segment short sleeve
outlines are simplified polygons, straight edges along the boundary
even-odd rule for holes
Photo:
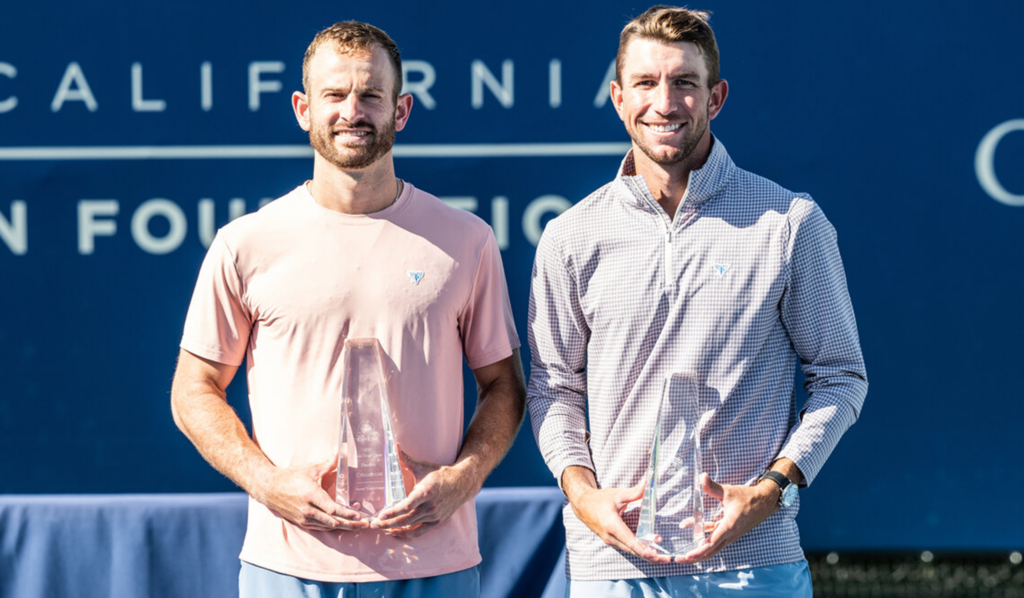
[[[186,318],[181,348],[200,357],[228,365],[239,366],[243,363],[251,331],[251,317],[243,299],[243,283],[238,273],[234,255],[219,232],[210,246],[201,268]]]
[[[488,228],[479,256],[470,295],[459,320],[463,349],[467,362],[473,370],[495,363],[510,356],[513,350],[520,346],[512,314],[500,252],[493,234]]]

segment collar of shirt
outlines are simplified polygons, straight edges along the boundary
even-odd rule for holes
[[[735,166],[722,142],[712,135],[712,148],[709,156],[702,168],[690,172],[687,188],[680,204],[680,211],[696,211],[711,199],[726,183],[733,174]],[[642,176],[636,174],[632,148],[621,162],[616,181],[628,192],[622,195],[630,204],[647,211],[658,211],[658,206]]]

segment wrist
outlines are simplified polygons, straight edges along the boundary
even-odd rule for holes
[[[457,462],[449,466],[442,466],[438,468],[437,472],[442,478],[447,477],[455,482],[457,486],[463,487],[469,490],[473,497],[480,492],[488,473],[485,468],[481,467],[475,459],[471,458],[467,458]]]
[[[778,503],[781,497],[781,489],[779,485],[771,480],[766,478],[759,478],[753,487],[764,497],[764,499],[774,504]]]
[[[246,470],[243,479],[236,481],[253,499],[266,506],[280,484],[281,477],[285,470],[275,464],[263,454],[253,454],[245,463]]]
[[[777,470],[767,470],[759,477],[755,486],[767,486],[767,489],[774,498],[774,503],[783,508],[787,508],[791,506],[795,503],[798,492],[796,483],[785,475]]]
[[[269,489],[273,486],[273,478],[276,467],[272,465],[268,466],[262,466],[255,468],[251,476],[249,476],[244,485],[239,484],[252,498],[261,504],[268,506],[269,495],[270,493]]]
[[[789,458],[781,457],[776,460],[769,466],[769,470],[776,471],[780,473],[799,486],[803,485],[804,477],[802,472],[797,464]]]
[[[579,466],[569,466],[563,472],[561,478],[561,484],[563,492],[570,503],[574,503],[582,496],[588,492],[597,489],[596,477],[593,471],[585,467]]]

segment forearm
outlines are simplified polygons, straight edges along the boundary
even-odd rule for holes
[[[192,442],[203,457],[216,469],[237,484],[253,498],[290,523],[314,530],[344,530],[365,529],[368,525],[357,512],[335,502],[322,485],[323,479],[336,465],[336,456],[320,463],[276,467],[249,436],[244,426],[226,400],[225,391],[237,370],[237,366],[217,363],[181,350],[171,392],[172,413],[176,424]]]
[[[844,399],[838,392],[839,385],[813,392],[798,423],[791,431],[778,456],[790,460],[799,466],[803,479],[801,485],[807,485],[812,483],[844,433],[857,420],[857,412],[849,400]],[[862,387],[851,391],[858,394],[861,400],[866,391],[866,382]]]
[[[561,245],[568,237],[558,231],[558,220],[551,222],[537,248],[530,294],[528,339],[531,351],[531,363],[527,401],[535,440],[546,464],[560,486],[566,469],[574,465],[595,470],[588,444],[587,406],[589,325],[580,301],[580,293],[573,270],[566,259]]]
[[[527,401],[535,440],[545,462],[560,485],[565,471],[571,466],[580,466],[586,469],[595,470],[587,442],[586,398],[581,389],[585,387],[585,374],[581,372],[564,372],[557,368],[547,367],[534,360],[531,372]]]
[[[245,427],[227,402],[223,391],[208,383],[184,381],[176,377],[172,390],[172,411],[176,425],[186,435],[206,461],[253,497],[263,502],[262,489],[273,470],[274,466],[250,437]]]
[[[525,386],[518,350],[508,360],[506,374],[478,385],[478,400],[474,414],[453,467],[465,478],[472,481],[475,491],[479,491],[485,479],[504,457],[514,441],[525,415]]]

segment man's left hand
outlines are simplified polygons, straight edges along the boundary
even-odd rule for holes
[[[506,453],[515,437],[524,416],[525,385],[518,347],[509,357],[488,365],[473,369],[478,388],[477,407],[453,465],[443,466],[419,461],[400,451],[403,466],[416,482],[406,499],[380,512],[371,526],[395,537],[412,538],[426,533],[452,516],[461,505],[473,499],[480,490],[486,477]]]
[[[702,545],[682,557],[677,557],[676,562],[691,564],[710,558],[765,520],[779,508],[778,502],[779,488],[774,482],[767,480],[754,486],[717,484],[707,474],[703,474],[702,484],[704,493],[722,503],[722,516],[716,521],[705,526],[709,534]]]
[[[406,499],[393,506],[382,511],[371,524],[371,528],[381,529],[389,535],[400,538],[411,538],[419,536],[429,531],[452,516],[461,505],[475,496],[479,490],[479,484],[474,483],[456,467],[440,466],[414,460],[402,452],[403,463],[411,470],[416,483]]]

